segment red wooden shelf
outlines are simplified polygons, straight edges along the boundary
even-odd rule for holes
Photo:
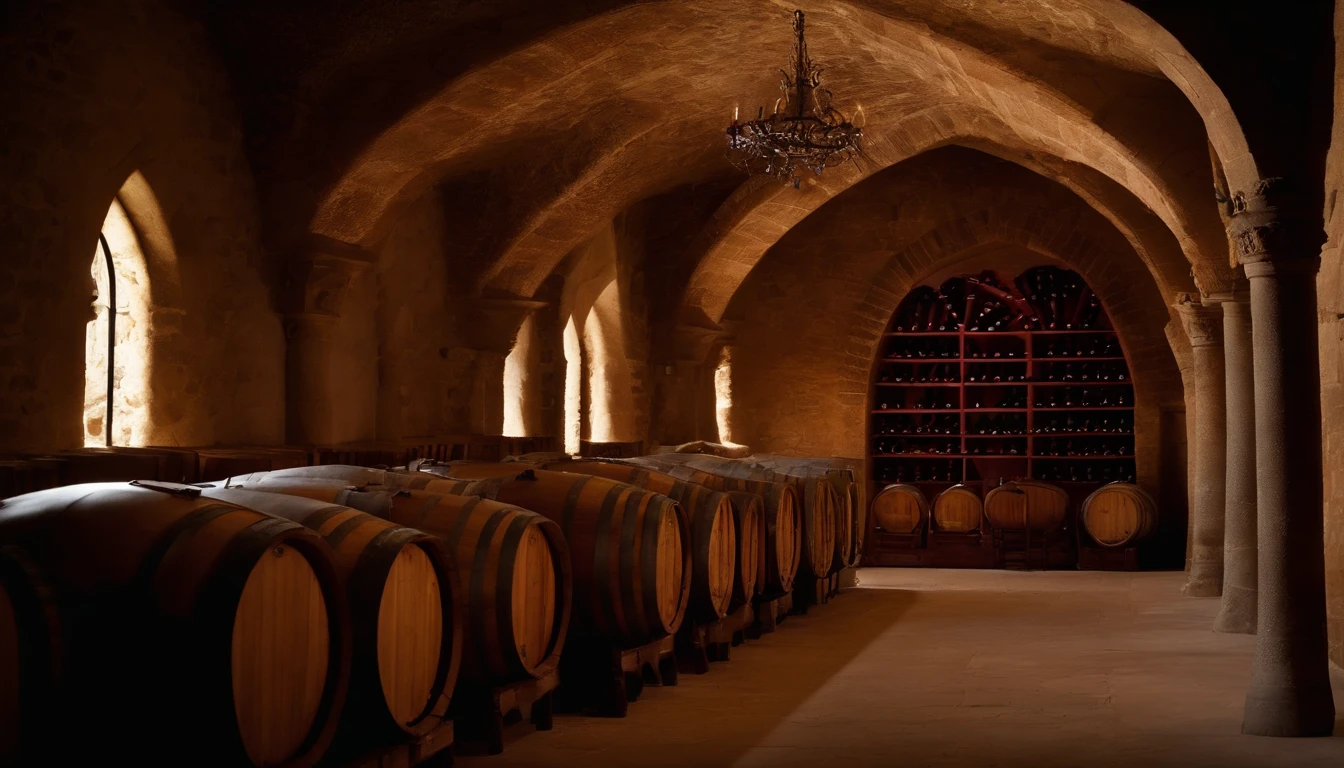
[[[1052,470],[1074,460],[1100,474],[1103,470],[1123,476],[1133,472],[1134,456],[1050,456],[1035,452],[1050,447],[1046,440],[1079,440],[1075,448],[1102,447],[1123,440],[1133,444],[1133,432],[1034,432],[1057,417],[1109,411],[1133,413],[1132,396],[1132,380],[1050,381],[1046,373],[1062,373],[1066,365],[1091,370],[1093,362],[1129,374],[1124,354],[1070,354],[1111,343],[1119,350],[1118,336],[1112,328],[1067,329],[969,330],[959,325],[955,331],[886,331],[882,355],[917,349],[951,352],[955,357],[881,357],[877,365],[902,365],[875,373],[874,378],[895,371],[957,376],[960,381],[873,381],[874,401],[904,406],[907,397],[901,389],[926,389],[935,401],[957,405],[953,408],[873,408],[868,437],[885,442],[870,443],[869,449],[924,446],[931,448],[950,445],[958,453],[870,453],[871,459],[894,475],[896,467],[906,463],[932,470],[940,479],[912,480],[909,466],[902,482],[940,489],[960,482],[983,484],[985,475],[1032,477],[1047,473],[1032,465],[1039,460]],[[1124,394],[1128,405],[1079,405],[1034,406],[1034,402],[1062,389],[1089,390],[1096,396]],[[954,433],[877,433],[882,416],[911,417],[909,424],[933,420],[958,430]],[[1021,413],[1008,418],[1026,429],[1020,434],[979,434],[977,421]],[[1024,407],[968,407],[972,400],[997,400],[990,388],[1008,388],[1008,396],[1026,395]],[[968,376],[985,372],[1023,374],[1015,381],[967,381]],[[972,447],[1021,447],[1021,453],[967,453]],[[897,480],[891,477],[880,478],[873,472],[874,491]],[[1021,296],[1015,285],[1005,280],[1000,288],[1013,296]],[[1075,484],[1097,486],[1104,482],[1099,479]],[[966,390],[953,400],[951,388]],[[897,311],[903,322],[914,317]],[[941,479],[948,469],[953,470],[951,479]],[[1108,322],[1103,310],[1099,323]],[[1062,312],[1073,311],[1066,302]],[[922,400],[921,393],[907,396]],[[1028,316],[1041,310],[1027,309]],[[1062,320],[1070,315],[1056,314]]]

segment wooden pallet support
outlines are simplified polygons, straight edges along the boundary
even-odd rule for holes
[[[373,751],[353,760],[336,762],[346,768],[409,768],[413,766],[425,766],[429,768],[447,768],[453,764],[452,752],[450,748],[454,742],[454,722],[446,719],[442,724],[428,733],[411,741],[396,744]]]
[[[626,717],[630,703],[637,701],[645,685],[674,686],[678,684],[678,671],[675,650],[675,636],[669,636],[643,646],[627,649],[616,648],[596,642],[570,642],[561,663],[562,685],[558,692],[567,705],[577,708],[592,707],[603,717]]]
[[[453,696],[459,733],[463,741],[478,741],[484,743],[487,754],[495,755],[503,752],[506,722],[511,714],[517,712],[519,720],[528,720],[539,731],[549,731],[553,728],[554,693],[559,684],[559,670],[553,670],[541,677],[503,686],[488,688],[459,687]]]

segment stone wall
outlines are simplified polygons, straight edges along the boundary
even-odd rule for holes
[[[1324,212],[1328,241],[1323,249],[1321,269],[1318,278],[1318,305],[1322,400],[1326,577],[1331,657],[1334,662],[1344,666],[1344,209],[1339,199],[1344,190],[1344,79],[1337,78],[1335,86],[1335,114],[1332,139],[1326,167],[1326,208]],[[1344,14],[1336,14],[1337,62],[1344,53]]]
[[[228,82],[202,30],[165,1],[94,0],[90,2],[26,4],[10,11],[0,44],[0,102],[9,105],[0,115],[0,173],[7,194],[0,198],[0,230],[7,273],[0,289],[0,449],[69,449],[83,444],[85,325],[92,319],[90,262],[109,204],[136,170],[143,176],[144,188],[123,202],[146,248],[154,306],[150,309],[151,426],[139,440],[161,444],[276,443],[284,437],[283,335],[271,301],[272,272],[260,248],[254,190]]]

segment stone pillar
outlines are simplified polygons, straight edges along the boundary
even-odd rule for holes
[[[1226,455],[1224,364],[1221,327],[1221,312],[1213,301],[1203,304],[1187,293],[1178,297],[1177,307],[1193,350],[1195,387],[1195,444],[1189,447],[1195,453],[1195,466],[1192,478],[1193,502],[1190,512],[1191,553],[1186,583],[1181,592],[1190,597],[1217,597],[1222,591]]]
[[[337,254],[318,253],[296,261],[291,274],[289,305],[285,320],[287,343],[286,385],[287,442],[297,445],[328,445],[344,441],[346,437],[339,424],[341,411],[361,405],[346,402],[343,374],[336,362],[344,350],[344,340],[339,328],[346,295],[353,281],[365,278],[373,259],[344,252]]]
[[[1218,632],[1255,634],[1257,625],[1257,564],[1256,435],[1251,315],[1247,292],[1238,292],[1222,301],[1226,390],[1226,458],[1224,560],[1224,577],[1221,609],[1213,624]]]
[[[1321,417],[1316,285],[1321,229],[1319,212],[1293,202],[1281,179],[1261,180],[1250,195],[1238,192],[1233,198],[1229,237],[1250,281],[1257,442],[1258,602],[1257,644],[1242,728],[1244,733],[1269,736],[1329,736],[1334,729],[1335,714],[1329,678],[1325,586]]]

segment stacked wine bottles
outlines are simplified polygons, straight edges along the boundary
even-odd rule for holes
[[[930,494],[957,483],[997,484],[1001,480],[1032,478],[1058,483],[1095,483],[1135,480],[1133,420],[1134,389],[1120,342],[1098,297],[1077,273],[1050,266],[1032,268],[1011,279],[990,271],[950,278],[937,287],[920,286],[911,291],[896,310],[883,340],[875,372],[869,439],[874,494],[892,482],[927,485]]]

